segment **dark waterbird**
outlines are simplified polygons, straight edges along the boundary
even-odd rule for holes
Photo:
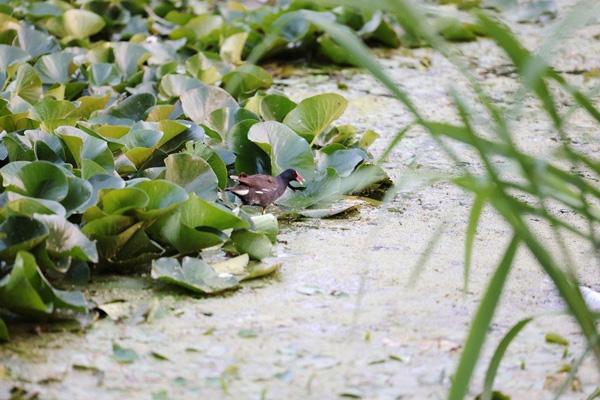
[[[252,175],[247,175],[243,173],[238,176],[231,176],[231,179],[238,182],[236,186],[225,189],[241,199],[242,203],[246,205],[257,205],[262,207],[264,213],[266,208],[276,200],[281,197],[287,188],[294,190],[303,190],[303,187],[296,187],[289,184],[293,181],[303,184],[305,179],[294,169],[287,169],[277,176],[264,175],[260,174]]]

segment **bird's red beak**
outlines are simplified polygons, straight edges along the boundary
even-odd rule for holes
[[[298,173],[296,173],[296,182],[297,180],[300,184],[304,185],[305,181],[303,177]]]

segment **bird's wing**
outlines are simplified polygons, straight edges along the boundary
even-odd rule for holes
[[[253,175],[251,176],[241,176],[237,179],[240,183],[252,188],[259,190],[264,189],[277,184],[277,181],[275,177],[267,175]]]
[[[233,186],[235,187],[226,188],[226,191],[232,192],[236,195],[241,196],[245,196],[249,194],[250,190],[251,189],[247,186],[242,184],[241,185]]]

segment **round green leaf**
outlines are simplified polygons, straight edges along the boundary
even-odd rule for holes
[[[79,260],[89,262],[98,262],[98,255],[95,244],[91,241],[80,231],[78,226],[68,221],[63,217],[55,215],[45,215],[37,214],[34,219],[42,222],[48,228],[49,234],[46,243],[46,251],[51,255],[57,257],[63,257],[67,256]]]
[[[104,20],[98,15],[90,11],[81,9],[68,9],[63,15],[64,26],[68,35],[76,39],[84,39],[99,32],[104,28],[105,24]]]
[[[146,208],[150,200],[147,194],[142,190],[135,187],[131,187],[127,188],[117,189],[107,191],[103,193],[100,200],[101,202],[101,209],[106,213],[111,215],[122,214],[129,210]]]
[[[45,225],[40,222],[28,217],[20,216],[10,216],[0,226],[0,232],[1,236],[0,243],[0,257],[5,260],[12,260],[19,251],[32,249],[48,237],[49,231]]]
[[[210,200],[215,200],[217,196],[218,179],[215,173],[207,161],[200,157],[186,153],[170,154],[165,160],[166,170],[166,179],[179,185],[189,192],[194,193],[203,198]]]
[[[145,192],[149,196],[149,201],[146,207],[145,211],[137,211],[138,215],[145,219],[149,219],[154,218],[169,212],[175,207],[187,199],[188,197],[186,190],[179,186],[166,180],[155,180],[153,181],[144,181],[137,183],[134,187]]]
[[[347,106],[347,102],[344,97],[333,93],[328,93],[310,97],[301,101],[296,108],[289,112],[286,116],[283,122],[310,143],[334,121],[342,115]]]
[[[278,174],[289,168],[293,168],[306,178],[310,178],[314,175],[315,163],[313,155],[308,142],[293,132],[290,128],[283,124],[275,121],[266,121],[268,122],[257,123],[252,126],[248,133],[248,138],[255,143],[265,151],[270,154],[272,173],[274,175]]]
[[[61,201],[67,196],[69,188],[67,178],[64,170],[52,163],[45,161],[36,161],[30,162],[20,161],[10,163],[0,169],[0,174],[3,180],[3,185],[9,190],[31,197],[57,201]]]

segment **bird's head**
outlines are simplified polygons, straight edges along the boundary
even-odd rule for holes
[[[294,190],[302,190],[305,188],[301,188],[295,187],[290,185],[290,182],[294,181],[304,185],[305,181],[301,174],[295,170],[290,168],[282,172],[279,176],[286,182],[288,187]]]

